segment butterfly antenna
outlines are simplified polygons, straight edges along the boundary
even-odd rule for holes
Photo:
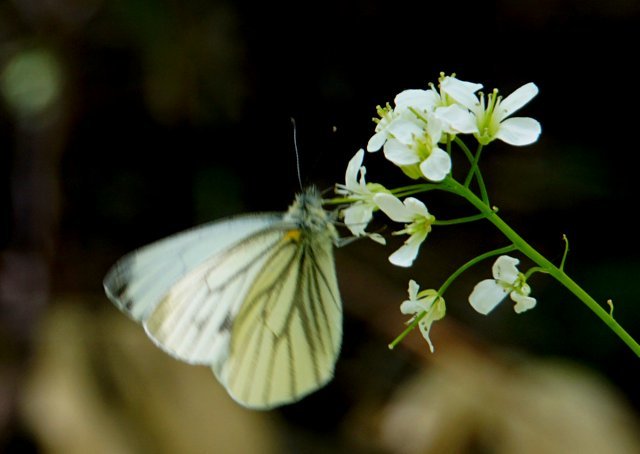
[[[300,162],[300,158],[297,141],[297,129],[295,120],[292,116],[291,119],[293,130],[293,138],[296,161],[297,174],[300,187],[301,191],[303,187],[301,177]]]

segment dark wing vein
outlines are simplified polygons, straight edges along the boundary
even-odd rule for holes
[[[326,383],[332,375],[341,337],[341,307],[338,294],[330,242],[313,245],[319,249],[318,256],[308,242],[288,240],[276,247],[253,282],[233,324],[230,352],[229,358],[220,377],[233,397],[249,407],[268,408],[298,399]]]
[[[239,243],[212,257],[187,274],[170,289],[144,322],[145,328],[153,340],[163,349],[179,359],[196,364],[206,364],[217,363],[222,355],[227,354],[230,323],[244,300],[246,294],[263,264],[270,256],[270,252],[281,239],[282,231],[276,228],[269,228],[253,234]]]

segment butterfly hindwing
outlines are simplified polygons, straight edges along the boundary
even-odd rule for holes
[[[281,244],[267,262],[253,284],[234,322],[229,357],[216,374],[234,398],[249,407],[266,408],[297,400],[328,382],[333,375],[334,367],[339,351],[342,334],[342,311],[333,261],[332,241],[329,236],[313,238],[301,238],[297,241],[285,236]]]

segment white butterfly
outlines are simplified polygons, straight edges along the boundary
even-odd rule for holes
[[[149,337],[164,351],[185,362],[210,366],[219,380],[235,400],[249,408],[266,409],[296,401],[324,385],[332,378],[342,339],[342,310],[332,251],[338,235],[330,216],[321,206],[321,198],[313,187],[299,195],[286,213],[247,214],[209,223],[164,239],[126,255],[115,264],[104,279],[104,287],[108,297],[124,312],[143,325]]]

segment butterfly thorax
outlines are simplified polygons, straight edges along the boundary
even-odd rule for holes
[[[328,237],[332,240],[337,239],[337,233],[333,225],[330,215],[322,206],[322,200],[316,188],[312,186],[297,195],[295,200],[283,218],[285,222],[289,222],[295,225],[300,229],[302,238],[306,239],[313,238],[321,238],[325,241]]]

